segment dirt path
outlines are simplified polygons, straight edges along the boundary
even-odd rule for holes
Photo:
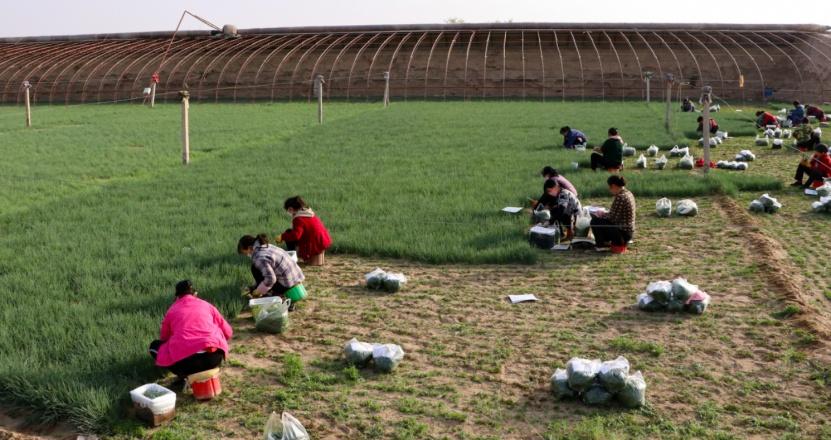
[[[39,431],[28,428],[23,418],[14,418],[0,410],[0,440],[81,440],[85,437],[79,436],[66,426],[59,426],[53,427],[45,431]],[[90,437],[86,437],[86,440],[93,440],[94,438]]]
[[[768,282],[783,292],[786,300],[798,306],[802,311],[793,317],[796,322],[820,336],[818,343],[826,348],[828,338],[831,333],[831,324],[823,312],[814,305],[816,299],[821,294],[809,290],[810,283],[803,276],[799,268],[794,265],[784,247],[775,239],[766,234],[759,226],[747,210],[737,204],[732,198],[724,196],[717,199],[715,204],[726,218],[729,218],[733,226],[737,229],[737,233],[745,237],[755,262],[763,269],[763,273]]]

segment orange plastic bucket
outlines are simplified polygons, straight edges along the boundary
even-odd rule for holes
[[[206,372],[197,373],[188,377],[188,383],[196,400],[210,400],[222,393],[221,383],[219,377],[219,370],[217,369]]]

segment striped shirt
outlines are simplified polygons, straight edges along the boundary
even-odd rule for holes
[[[264,278],[260,285],[256,288],[256,292],[260,294],[264,294],[271,290],[275,283],[278,283],[284,287],[290,288],[303,282],[305,278],[300,268],[286,251],[274,245],[255,245],[252,261],[254,267],[260,271]]]

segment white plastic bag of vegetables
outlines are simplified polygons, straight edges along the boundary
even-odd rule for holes
[[[289,324],[289,308],[291,304],[291,300],[286,298],[285,302],[277,302],[261,307],[255,318],[255,328],[259,331],[275,334],[282,333],[286,330]]]
[[[671,215],[672,207],[672,203],[670,199],[666,198],[660,198],[656,203],[656,213],[658,217],[668,217]]]
[[[656,159],[655,162],[655,168],[659,170],[663,170],[666,166],[668,162],[667,156],[663,155],[662,156]]]
[[[385,271],[379,268],[377,268],[370,272],[365,275],[366,287],[370,289],[378,289],[382,288],[384,279],[386,275]]]
[[[573,358],[566,363],[566,369],[568,376],[568,383],[570,388],[578,392],[586,391],[593,383],[600,369],[601,363],[599,360],[589,360],[581,358]]]
[[[660,302],[665,303],[671,299],[672,289],[672,283],[668,281],[656,281],[648,284],[646,290],[648,295],[654,299]]]
[[[693,216],[697,215],[698,211],[698,207],[696,203],[689,199],[683,199],[676,204],[676,214],[683,216]]]
[[[265,426],[264,440],[310,440],[310,436],[301,423],[297,419],[287,412],[283,412],[281,417],[276,414],[276,412],[272,412]]]
[[[642,168],[640,169],[646,168],[647,164],[647,159],[642,153],[637,160],[636,163],[636,168]]]
[[[560,400],[565,398],[574,397],[576,393],[568,386],[568,375],[565,369],[556,369],[550,380],[551,384],[551,390],[556,399]]]
[[[694,167],[694,159],[691,155],[687,154],[679,161],[678,166],[679,169],[692,170]]]
[[[356,338],[352,338],[344,347],[344,355],[348,363],[358,365],[366,364],[372,357],[374,348],[372,344],[358,341]]]
[[[387,273],[382,282],[382,289],[389,293],[394,293],[399,291],[403,285],[407,283],[407,277],[402,273]]]
[[[659,149],[656,145],[652,145],[645,151],[647,152],[647,156],[652,157],[654,157],[658,155]]]
[[[765,209],[765,212],[772,213],[776,213],[782,208],[782,204],[775,198],[771,197],[770,195],[766,193],[761,196],[757,201],[761,202]]]
[[[578,238],[587,238],[590,232],[591,222],[591,216],[588,208],[583,208],[578,214],[575,223],[575,230],[574,235]]]
[[[387,373],[392,372],[403,359],[405,354],[403,350],[399,345],[393,344],[379,344],[374,346],[372,355],[376,370]]]
[[[679,277],[672,281],[672,298],[679,301],[684,302],[688,301],[690,297],[694,294],[699,291],[698,286],[690,283],[685,279]]]
[[[636,153],[636,149],[632,147],[628,146],[628,144],[624,144],[622,148],[622,155],[625,156],[634,156]]]
[[[631,375],[630,375],[625,379],[625,383],[621,391],[617,395],[618,400],[627,408],[637,408],[643,406],[646,400],[646,384],[640,371],[639,371]]]
[[[757,200],[753,200],[750,204],[748,209],[752,212],[757,213],[764,213],[765,211],[765,207],[763,203],[761,201]]]
[[[600,367],[598,376],[601,384],[605,387],[606,390],[612,393],[617,393],[622,390],[625,385],[625,382],[628,375],[630,366],[628,361],[624,356],[619,356],[617,359],[603,362]]]

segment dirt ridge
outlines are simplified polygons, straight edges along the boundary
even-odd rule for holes
[[[747,211],[738,205],[735,200],[727,196],[719,196],[715,204],[725,217],[729,219],[733,226],[742,229],[750,247],[755,261],[763,271],[763,276],[774,286],[782,291],[787,301],[799,306],[801,311],[791,319],[799,325],[810,330],[820,336],[819,343],[825,345],[828,338],[831,333],[831,325],[823,319],[821,313],[811,304],[810,293],[805,291],[801,286],[806,285],[806,281],[798,268],[793,265],[784,247],[775,239],[766,234]]]

